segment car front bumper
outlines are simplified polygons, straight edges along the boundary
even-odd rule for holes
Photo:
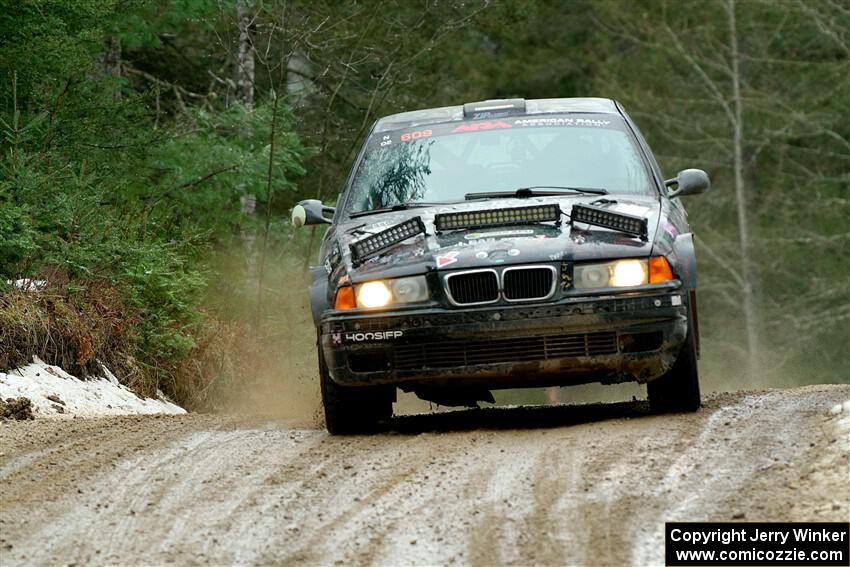
[[[322,318],[321,346],[332,378],[341,385],[395,384],[403,388],[421,385],[450,385],[483,387],[491,389],[588,383],[649,382],[659,377],[672,367],[686,338],[688,327],[688,297],[678,281],[642,287],[636,291],[569,297],[557,302],[448,309],[431,307],[393,312],[375,312],[327,311]]]

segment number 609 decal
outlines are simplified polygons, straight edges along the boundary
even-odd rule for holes
[[[425,129],[427,130],[416,131],[405,133],[400,136],[400,140],[403,142],[414,140],[421,138],[431,137],[433,133],[431,129]]]

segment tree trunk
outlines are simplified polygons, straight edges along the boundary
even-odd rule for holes
[[[264,285],[266,261],[267,257],[274,191],[273,178],[275,151],[275,141],[277,134],[277,128],[279,97],[275,92],[272,110],[272,119],[269,137],[269,153],[267,175],[267,196],[263,232],[262,247],[260,251],[257,301],[255,322],[257,329],[261,328],[264,299]]]
[[[249,0],[238,0],[236,7],[239,32],[237,68],[236,72],[237,96],[247,108],[252,109],[254,102],[255,68],[255,50],[254,46],[255,28],[254,15],[249,8]]]
[[[104,41],[104,50],[98,58],[96,64],[97,70],[102,76],[117,77],[121,76],[121,59],[122,51],[120,39],[114,36],[108,36]]]
[[[254,43],[256,26],[255,21],[256,14],[251,11],[253,0],[237,0],[236,7],[237,24],[239,32],[238,47],[236,66],[236,96],[250,112],[254,107],[255,67],[255,52]],[[248,273],[254,273],[257,259],[257,231],[253,223],[248,223],[248,227],[240,227],[240,234],[242,243],[245,266]],[[240,197],[241,212],[248,216],[254,216],[256,206],[256,195],[249,192]],[[263,267],[261,264],[258,285],[257,325],[259,325],[260,306],[262,302]],[[264,249],[261,254],[265,253]]]
[[[739,231],[740,265],[742,284],[742,303],[747,341],[747,350],[750,357],[750,364],[757,364],[759,360],[760,350],[756,309],[753,290],[753,281],[754,277],[749,239],[748,213],[744,173],[743,147],[744,143],[743,101],[741,93],[740,58],[735,10],[735,0],[727,0],[727,10],[730,39],[730,49],[732,80],[732,99],[734,113],[733,130],[733,151],[735,196],[737,208],[737,219]]]

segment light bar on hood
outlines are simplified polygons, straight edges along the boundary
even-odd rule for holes
[[[570,216],[572,225],[578,222],[598,226],[637,236],[644,240],[648,240],[648,227],[646,218],[615,212],[609,210],[591,206],[581,205],[573,205]]]
[[[352,261],[356,264],[360,263],[366,259],[379,253],[409,238],[425,232],[425,226],[421,218],[417,216],[394,226],[369,236],[351,244],[350,248],[352,255]]]
[[[553,221],[558,221],[562,213],[560,207],[556,204],[542,205],[451,213],[444,213],[435,215],[435,226],[438,231],[466,228],[480,228]]]

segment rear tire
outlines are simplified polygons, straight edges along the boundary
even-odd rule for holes
[[[387,420],[392,416],[392,408],[395,387],[387,386],[346,387],[338,384],[331,378],[323,354],[320,335],[319,334],[318,353],[321,391],[327,431],[333,435],[340,435],[376,432],[379,428],[380,422]]]
[[[656,412],[694,412],[698,410],[701,404],[697,362],[696,346],[692,329],[689,329],[686,339],[678,358],[671,369],[661,377],[647,384],[647,389],[651,409]]]

